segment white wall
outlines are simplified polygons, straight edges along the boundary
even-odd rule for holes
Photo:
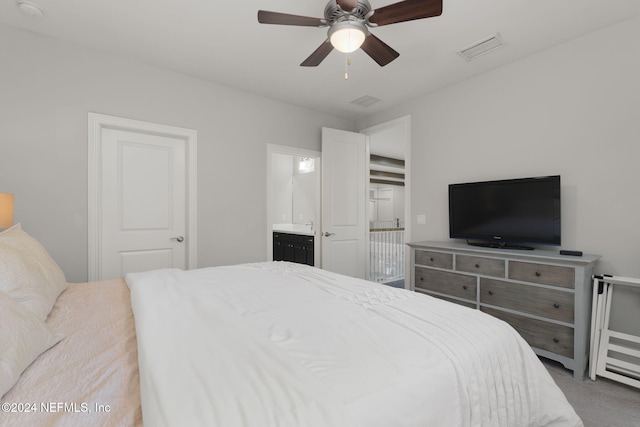
[[[427,213],[427,225],[413,225],[411,241],[448,239],[447,184],[456,182],[560,174],[562,178],[562,247],[603,255],[598,267],[598,272],[640,278],[640,192],[637,187],[640,182],[640,82],[640,56],[637,49],[640,36],[640,16],[510,64],[360,121],[358,129],[407,114],[412,116],[412,161],[411,178],[412,222],[418,213]],[[617,312],[638,316],[638,299],[619,299]]]
[[[15,217],[25,230],[40,240],[63,269],[69,281],[86,281],[87,274],[87,113],[92,112],[195,129],[198,133],[198,264],[200,267],[266,260],[266,143],[275,143],[319,151],[322,126],[354,131],[350,121],[279,102],[130,60],[93,51],[2,25],[0,32],[0,191],[15,193]]]

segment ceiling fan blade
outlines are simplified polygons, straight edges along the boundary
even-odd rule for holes
[[[319,46],[308,58],[303,61],[300,65],[309,67],[314,66],[318,66],[328,55],[333,49],[333,47],[328,38],[324,43]]]
[[[400,54],[378,38],[372,34],[369,34],[360,48],[381,66],[384,66],[396,59]]]
[[[259,23],[268,24],[288,25],[299,26],[304,26],[319,27],[326,26],[326,22],[322,19],[281,13],[259,10],[257,15]]]
[[[350,11],[357,6],[358,2],[358,0],[336,0],[337,4],[345,11]]]
[[[442,14],[442,0],[405,0],[375,10],[369,21],[380,26],[413,20],[439,16]]]

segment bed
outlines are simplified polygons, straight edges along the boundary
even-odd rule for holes
[[[386,426],[581,426],[581,421],[530,348],[509,325],[486,314],[420,294],[335,274],[305,265],[282,262],[265,262],[185,271],[170,269],[130,274],[119,280],[79,284],[62,284],[58,276],[54,300],[35,311],[13,281],[0,279],[0,338],[3,348],[0,359],[1,426],[100,425],[145,426]],[[10,363],[4,345],[22,350],[33,347],[20,363],[14,363],[12,376],[1,374]],[[0,270],[7,269],[18,259],[8,251],[6,232],[0,234]],[[4,325],[30,323],[21,343]],[[45,264],[55,271],[49,261],[30,266],[35,270]],[[23,239],[27,233],[12,231]],[[38,256],[47,255],[42,247]],[[37,274],[42,279],[53,275]]]

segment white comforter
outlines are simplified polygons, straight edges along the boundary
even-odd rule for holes
[[[423,295],[347,277],[303,265],[279,262],[209,268],[189,271],[161,270],[127,275],[137,331],[143,419],[146,427],[166,426],[391,427],[414,426],[578,426],[582,423],[530,348],[510,326],[486,314]]]

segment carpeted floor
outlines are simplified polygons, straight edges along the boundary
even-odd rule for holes
[[[382,283],[383,284],[394,287],[399,288],[404,288],[404,279],[405,278],[394,281]]]
[[[567,398],[583,421],[586,427],[640,427],[640,390],[608,379],[599,377],[594,381],[587,379],[583,381],[577,381],[573,379],[572,372],[566,369],[559,363],[545,359],[541,359],[558,386],[562,389]]]

